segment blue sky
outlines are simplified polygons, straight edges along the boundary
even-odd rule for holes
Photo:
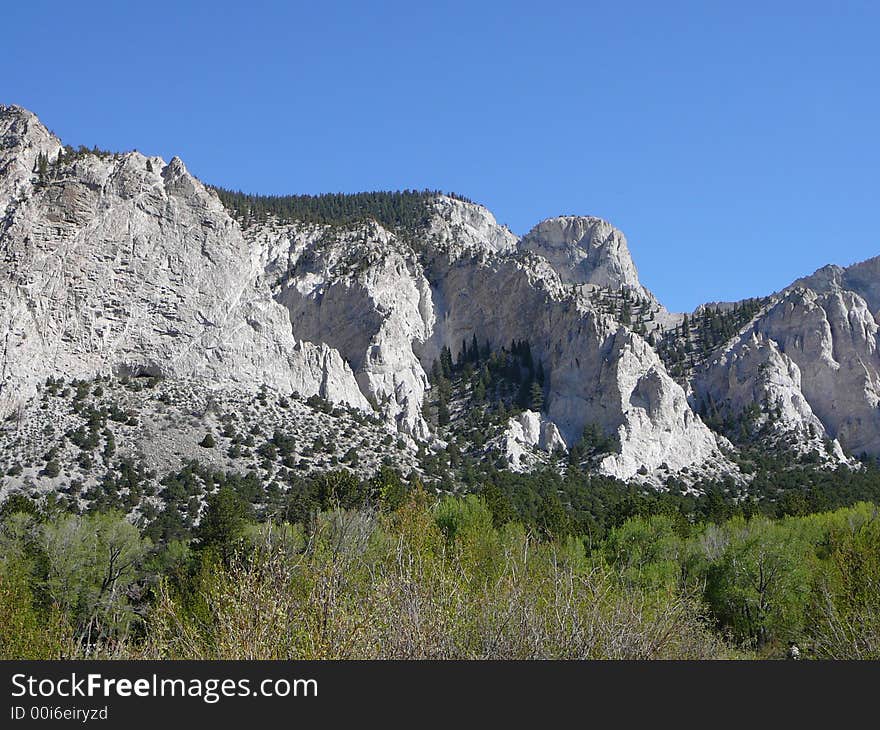
[[[182,157],[192,172],[207,182],[255,192],[288,193],[414,188],[454,190],[486,205],[518,234],[548,216],[573,213],[605,217],[625,232],[643,281],[673,310],[689,310],[702,301],[766,294],[827,263],[846,264],[879,254],[880,3],[872,2],[461,2],[223,2],[77,3],[28,1],[3,7],[5,65],[0,103],[18,103],[34,111],[67,143]]]

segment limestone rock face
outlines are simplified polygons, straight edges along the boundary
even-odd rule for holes
[[[33,113],[16,106],[0,106],[0,219],[4,218],[10,204],[28,194],[32,188],[34,174],[37,170],[39,156],[44,155],[49,159],[55,159],[62,147],[61,142],[44,127]]]
[[[502,453],[509,468],[514,471],[523,471],[534,465],[537,461],[534,454],[535,449],[548,453],[559,451],[566,452],[566,445],[555,424],[536,412],[527,410],[517,416],[510,418],[497,446]]]
[[[355,373],[360,389],[399,430],[416,438],[426,439],[431,435],[420,410],[428,384],[427,377],[413,350],[413,344],[426,340],[434,323],[434,313],[429,286],[414,253],[376,223],[349,232],[326,227],[318,231],[285,226],[271,244],[267,271],[281,282],[274,287],[274,296],[286,309],[293,328],[306,339],[325,342],[338,351]]]
[[[623,233],[604,220],[593,217],[562,216],[545,220],[533,228],[521,241],[520,248],[541,256],[548,261],[563,282],[617,289],[625,288],[633,290],[652,300],[653,296],[641,285]]]
[[[880,453],[880,359],[877,352],[877,325],[864,299],[854,292],[837,289],[820,294],[808,289],[797,289],[791,291],[757,323],[758,331],[775,341],[779,347],[801,370],[801,391],[829,435],[837,439],[853,453]]]
[[[735,415],[741,415],[758,405],[759,409],[754,415],[756,425],[770,425],[774,433],[785,439],[786,444],[800,452],[825,451],[824,441],[829,437],[822,422],[814,413],[802,390],[801,370],[793,360],[781,351],[777,343],[763,334],[751,330],[724,350],[697,380],[696,389],[714,408],[719,406]],[[833,438],[831,456],[837,461],[845,461],[841,445]]]
[[[121,155],[82,155],[56,162],[61,146],[32,115],[8,107],[0,117],[0,136],[4,141],[4,163],[12,178],[3,177],[4,191],[14,188],[18,197],[8,204],[0,233],[0,329],[4,334],[0,374],[0,410],[6,411],[32,393],[36,382],[58,372],[68,377],[87,377],[112,372],[157,374],[167,377],[200,377],[209,388],[213,383],[232,382],[256,388],[263,384],[281,390],[326,395],[362,408],[369,408],[346,364],[324,348],[296,341],[287,314],[259,285],[263,274],[260,260],[246,244],[237,223],[230,218],[215,194],[190,175],[177,157],[169,163],[134,152]],[[52,163],[44,181],[26,173],[37,150],[49,153]]]
[[[433,204],[434,214],[427,229],[426,236],[435,248],[444,249],[454,258],[466,251],[482,251],[489,254],[515,251],[518,244],[518,237],[505,226],[499,225],[492,214],[482,206],[445,196],[439,196]]]
[[[716,362],[708,369],[707,382],[701,383],[701,392],[712,396],[713,402],[724,402],[735,413],[741,412],[753,404],[762,404],[766,410],[774,410],[776,420],[782,430],[803,432],[811,427],[820,434],[825,435],[824,427],[801,392],[801,369],[781,350],[776,342],[751,330],[721,354]]]
[[[830,436],[835,437],[853,454],[880,455],[880,415],[877,408],[880,391],[880,363],[877,318],[880,313],[880,256],[847,267],[827,266],[791,285],[783,294],[784,308],[778,308],[767,324],[791,358],[799,364],[803,372],[803,391]]]
[[[736,412],[755,402],[765,411],[775,411],[779,428],[801,434],[802,442],[807,443],[815,435],[840,441],[833,446],[835,456],[841,456],[839,445],[854,453],[880,454],[880,358],[877,345],[877,324],[866,301],[857,293],[841,288],[844,272],[836,271],[831,279],[813,278],[818,291],[800,285],[787,290],[708,366],[695,382],[695,388],[702,396],[726,405]]]
[[[875,257],[845,268],[834,265],[825,266],[809,276],[798,280],[788,287],[786,291],[802,288],[811,290],[817,293],[825,293],[833,291],[852,291],[864,299],[875,319],[880,311],[880,257]]]
[[[517,435],[521,434],[523,443],[536,447],[548,452],[552,452],[558,449],[566,450],[566,445],[555,424],[545,418],[538,412],[527,410],[510,420],[509,425],[516,431]]]
[[[107,373],[146,373],[254,390],[266,385],[278,391],[320,396],[365,410],[374,408],[389,426],[420,441],[436,437],[424,414],[429,370],[445,346],[457,357],[463,341],[487,341],[497,349],[525,339],[545,372],[543,414],[523,414],[512,428],[522,430],[523,443],[551,448],[578,443],[586,426],[597,427],[620,446],[601,461],[601,471],[623,478],[663,468],[672,472],[709,463],[725,468],[714,436],[690,407],[684,389],[669,376],[653,347],[593,301],[592,289],[625,290],[657,303],[641,285],[622,233],[600,218],[561,217],[545,221],[520,240],[481,206],[441,195],[429,200],[425,225],[417,230],[392,230],[372,221],[341,226],[251,218],[243,227],[229,215],[216,194],[191,175],[177,157],[169,162],[137,153],[60,155],[62,144],[26,111],[6,107],[0,113],[0,193],[4,213],[0,230],[0,324],[4,337],[0,373],[0,409],[7,411],[34,392],[35,384],[50,375],[85,377]],[[803,392],[818,419],[829,429],[825,407],[813,402],[806,383],[826,377],[809,368],[784,345],[778,346],[801,370]],[[868,444],[871,426],[843,418],[834,431]],[[867,329],[848,360],[854,371],[871,335]],[[855,298],[838,306],[859,312]],[[50,161],[45,171],[36,170],[44,156]],[[773,320],[772,325],[782,338],[784,325]]]
[[[611,475],[625,479],[634,476],[642,466],[651,472],[664,464],[669,471],[675,472],[692,465],[718,459],[718,446],[711,432],[688,406],[685,392],[666,372],[653,350],[638,336],[622,328],[613,337],[600,371],[596,393],[600,413],[606,417],[598,422],[607,430],[615,429],[621,445],[620,453],[607,456],[601,463],[602,470]]]
[[[652,348],[609,316],[596,311],[580,285],[563,280],[554,265],[542,256],[518,245],[484,208],[448,198],[439,198],[419,251],[412,243],[374,223],[346,228],[297,224],[267,224],[245,232],[254,249],[261,249],[274,297],[287,308],[294,330],[307,340],[323,341],[340,352],[352,369],[363,392],[399,430],[422,440],[432,435],[421,411],[428,385],[427,373],[445,345],[457,357],[465,341],[489,342],[493,349],[509,346],[512,341],[528,340],[533,355],[546,371],[546,413],[564,443],[576,443],[589,423],[620,439],[622,454],[600,466],[606,473],[628,479],[644,466],[652,470],[665,463],[672,471],[720,455],[711,432],[690,409],[683,390],[668,375]],[[610,253],[602,254],[605,267],[624,272],[631,263],[623,241],[615,239],[622,262],[612,267]],[[592,218],[584,226],[598,226]]]

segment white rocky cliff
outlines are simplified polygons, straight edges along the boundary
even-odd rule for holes
[[[653,295],[641,285],[623,233],[604,220],[593,217],[562,216],[542,221],[523,237],[519,247],[524,251],[529,251],[541,256],[551,264],[563,282],[584,285],[590,285],[614,289],[627,288],[637,292],[647,298],[653,299]]]
[[[774,417],[777,429],[793,435],[806,445],[817,438],[833,440],[834,458],[842,459],[841,446],[852,454],[880,454],[880,361],[877,339],[878,327],[869,305],[859,294],[842,286],[845,275],[826,279],[824,270],[821,275],[799,281],[780,295],[697,375],[694,388],[701,396],[738,413],[753,403]]]
[[[563,453],[567,450],[565,442],[554,423],[535,411],[527,410],[517,416],[510,418],[504,431],[492,446],[498,449],[502,452],[508,468],[514,471],[525,471],[540,461],[535,458],[535,449],[549,454]]]
[[[465,341],[501,348],[525,340],[544,374],[542,412],[524,411],[505,424],[502,435],[512,468],[534,451],[557,452],[577,445],[585,429],[603,434],[615,448],[594,461],[601,472],[622,478],[699,470],[730,471],[717,439],[693,409],[705,402],[737,414],[757,404],[780,432],[810,448],[831,444],[835,459],[843,459],[841,446],[854,453],[880,454],[880,369],[876,316],[880,308],[880,258],[846,269],[827,267],[778,294],[730,340],[711,352],[695,371],[671,378],[653,343],[682,318],[667,312],[641,283],[623,234],[602,218],[565,216],[545,220],[520,239],[480,205],[448,196],[432,194],[417,227],[383,225],[369,217],[337,224],[267,216],[233,218],[216,193],[190,174],[180,159],[66,150],[33,114],[17,107],[0,107],[0,412],[6,414],[26,401],[48,376],[87,377],[103,374],[152,374],[251,392],[265,386],[281,394],[317,395],[380,416],[386,427],[423,443],[443,444],[425,410],[431,387],[427,375],[445,347],[456,357]],[[607,303],[625,295],[641,309],[633,322]]]
[[[602,462],[604,472],[627,479],[643,468],[654,470],[664,464],[673,471],[720,456],[713,436],[689,407],[682,388],[669,377],[654,350],[610,316],[596,310],[581,285],[590,278],[593,263],[604,286],[612,286],[611,271],[625,275],[627,287],[643,292],[623,239],[608,224],[585,218],[588,229],[600,231],[614,246],[592,259],[583,255],[578,262],[579,280],[571,281],[568,260],[549,260],[520,244],[482,207],[449,198],[438,198],[419,249],[376,223],[345,229],[299,224],[258,226],[244,233],[262,251],[275,298],[288,309],[294,329],[308,339],[324,341],[341,352],[354,371],[362,390],[400,430],[422,440],[431,434],[421,410],[428,383],[426,373],[446,345],[457,355],[463,341],[486,341],[502,347],[514,340],[527,340],[548,374],[546,413],[566,443],[576,443],[589,423],[620,439],[621,453]],[[581,235],[581,226],[569,220],[567,229]],[[575,249],[583,236],[570,242]]]
[[[30,113],[15,107],[0,108],[0,138],[4,139],[2,189],[7,198],[0,234],[2,245],[0,305],[0,332],[4,333],[0,361],[0,410],[7,411],[34,391],[34,384],[52,374],[83,378],[112,372],[159,374],[168,377],[200,377],[207,384],[230,382],[253,388],[262,383],[281,390],[320,394],[368,409],[351,371],[338,354],[320,343],[297,342],[285,311],[257,286],[262,274],[260,263],[213,192],[192,177],[177,157],[169,163],[133,152],[122,155],[73,154],[58,160],[61,146]],[[42,177],[33,167],[39,154],[47,155],[49,163]]]

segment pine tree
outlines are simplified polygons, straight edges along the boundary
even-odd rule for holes
[[[453,370],[453,364],[451,352],[448,346],[444,346],[441,351],[440,358],[440,364],[443,377],[450,378]]]
[[[204,515],[196,532],[199,549],[215,549],[226,562],[230,560],[239,542],[249,516],[249,504],[229,486],[223,486],[216,492],[207,497]]]
[[[530,409],[540,413],[543,409],[543,389],[540,383],[536,380],[532,382],[530,393]]]
[[[441,427],[447,425],[450,421],[450,415],[447,402],[445,397],[441,396],[438,402],[438,423]]]
[[[492,376],[490,371],[488,365],[484,363],[481,367],[480,372],[480,380],[487,389],[492,383]]]
[[[48,173],[48,156],[44,153],[39,153],[38,157],[37,166],[37,171],[41,181],[44,180]]]

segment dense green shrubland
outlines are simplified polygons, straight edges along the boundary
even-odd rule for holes
[[[138,527],[115,511],[72,514],[51,500],[39,505],[20,495],[9,498],[0,511],[0,652],[2,658],[77,656],[173,658],[672,658],[781,657],[792,640],[808,658],[880,658],[880,525],[874,505],[863,503],[822,513],[774,518],[759,514],[704,521],[675,510],[650,510],[634,502],[603,528],[586,533],[559,501],[535,493],[533,525],[487,484],[481,495],[436,497],[388,470],[364,483],[343,471],[324,475],[313,484],[308,508],[264,514],[260,523],[242,482],[229,481],[209,494],[198,525],[167,537],[144,520]]]

